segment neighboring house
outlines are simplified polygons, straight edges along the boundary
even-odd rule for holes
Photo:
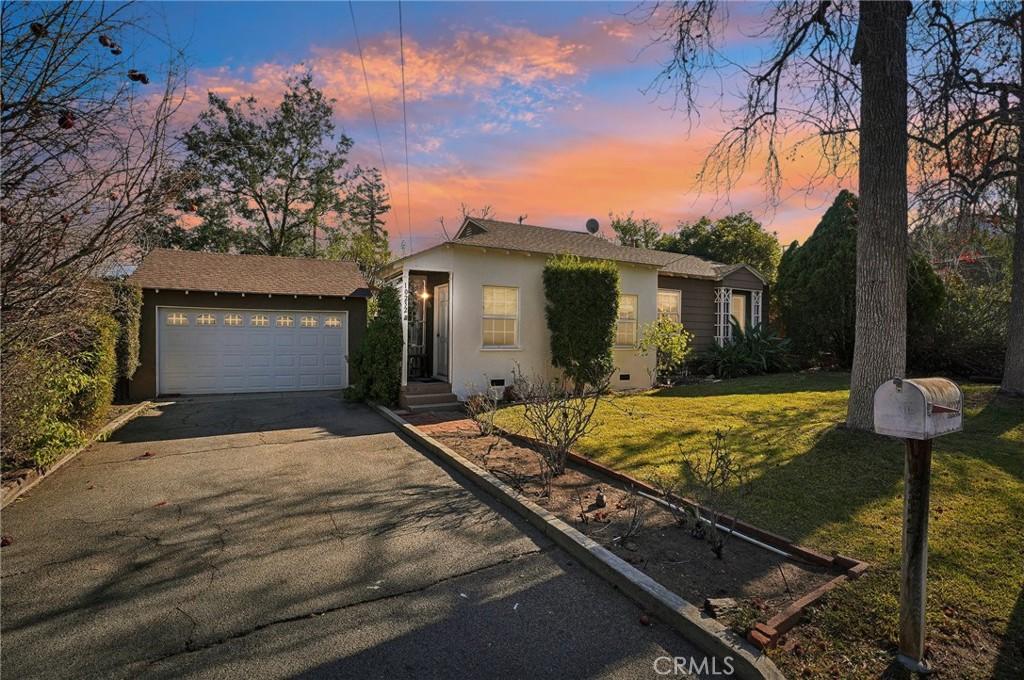
[[[406,343],[402,374],[403,404],[423,407],[511,383],[513,366],[518,363],[526,373],[552,374],[542,273],[549,256],[568,252],[584,258],[610,260],[619,266],[621,292],[612,381],[614,389],[642,388],[651,386],[656,357],[641,355],[636,348],[644,326],[662,314],[682,322],[693,335],[697,350],[731,338],[730,317],[746,328],[761,323],[765,286],[763,276],[747,265],[723,265],[692,256],[618,245],[588,233],[467,217],[453,240],[392,262],[384,276],[402,291]]]
[[[349,385],[348,356],[361,340],[366,324],[367,284],[354,263],[299,258],[226,254],[158,249],[149,253],[128,280],[143,288],[140,364],[128,388],[131,398],[137,400],[162,395],[338,389]]]

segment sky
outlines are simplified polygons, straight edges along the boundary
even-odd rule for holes
[[[808,236],[838,190],[839,181],[807,189],[813,158],[787,161],[777,206],[767,200],[757,162],[730,188],[697,184],[696,175],[709,149],[725,129],[719,92],[738,92],[739,82],[733,74],[709,83],[702,93],[699,121],[673,110],[671,97],[644,93],[667,56],[667,46],[651,45],[652,29],[638,21],[634,3],[402,2],[407,128],[403,124],[398,2],[342,2],[171,2],[147,5],[174,43],[185,48],[189,66],[187,101],[179,113],[185,126],[203,108],[208,90],[232,98],[253,95],[263,104],[276,104],[288,75],[310,70],[316,84],[335,100],[335,123],[354,141],[351,162],[385,168],[394,209],[386,222],[395,250],[419,250],[442,240],[441,216],[453,236],[464,204],[472,209],[491,206],[495,218],[579,230],[589,217],[597,218],[607,232],[610,213],[657,219],[664,231],[672,231],[679,221],[749,210],[785,243]],[[762,45],[736,30],[725,47],[741,61],[756,57]],[[354,30],[358,30],[371,93],[368,98]],[[753,4],[733,7],[732,12],[753,17],[764,8]],[[372,121],[371,100],[380,132],[380,144]],[[405,161],[405,130],[408,134],[408,167]]]

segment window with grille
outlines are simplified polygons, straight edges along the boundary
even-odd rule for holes
[[[677,290],[659,289],[657,295],[658,316],[668,318],[677,323],[681,321],[681,292]]]
[[[636,345],[637,339],[637,315],[638,299],[636,295],[620,295],[618,317],[615,344],[621,347],[632,347]]]
[[[317,317],[313,316],[303,316],[300,321],[301,327],[306,328],[315,328],[319,326]]]
[[[224,326],[242,326],[242,316],[239,314],[225,314],[223,320]]]
[[[269,324],[269,320],[267,315],[259,314],[255,314],[250,317],[250,326],[255,327],[267,327]]]
[[[339,317],[335,316],[327,316],[324,321],[324,327],[329,328],[337,328],[341,326],[341,322]]]
[[[166,318],[166,325],[173,326],[183,326],[188,325],[188,316],[184,313],[169,313]]]
[[[513,347],[517,346],[518,320],[518,287],[483,286],[483,346],[492,348]]]
[[[276,323],[277,327],[292,327],[294,324],[294,320],[293,316],[289,315],[279,315],[276,319]]]
[[[211,326],[216,325],[216,318],[214,314],[210,313],[202,313],[197,315],[196,320],[196,325],[201,326]]]

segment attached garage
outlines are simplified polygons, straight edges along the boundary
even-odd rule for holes
[[[134,400],[158,396],[343,389],[350,383],[349,352],[361,342],[366,322],[366,306],[369,290],[354,263],[295,258],[153,250],[130,278],[143,289],[140,365],[128,389]]]

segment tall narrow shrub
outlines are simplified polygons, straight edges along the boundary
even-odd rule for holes
[[[552,362],[555,367],[562,369],[566,377],[579,385],[599,385],[613,369],[612,350],[614,343],[618,312],[619,280],[618,270],[613,263],[605,261],[586,261],[572,255],[560,255],[547,260],[543,275],[546,301],[545,313],[550,334]]]
[[[385,286],[378,293],[372,307],[375,312],[369,320],[362,344],[354,354],[350,362],[353,368],[354,378],[349,395],[353,399],[369,401],[389,406],[397,404],[401,381],[401,366],[403,345],[400,301],[398,291],[390,286]]]
[[[116,345],[118,377],[130,380],[139,366],[140,334],[140,324],[142,300],[142,291],[138,286],[125,281],[116,281],[111,284],[113,295],[111,314],[117,322],[119,327]]]

